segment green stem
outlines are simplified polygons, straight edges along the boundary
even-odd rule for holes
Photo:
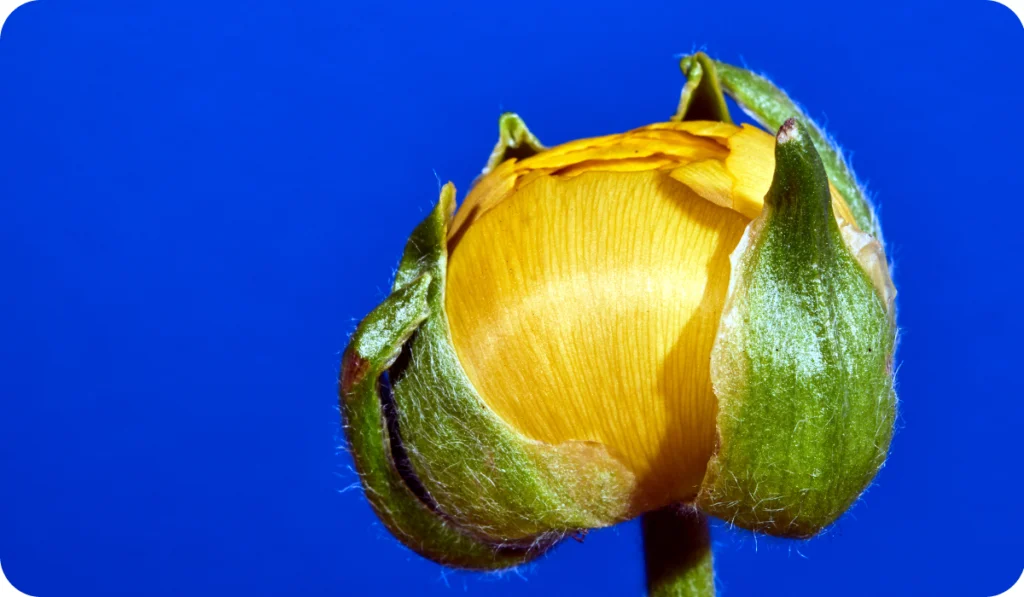
[[[714,597],[715,591],[710,534],[707,518],[698,511],[678,506],[673,506],[643,515],[642,525],[648,593],[650,597]]]

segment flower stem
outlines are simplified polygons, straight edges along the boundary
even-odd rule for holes
[[[642,519],[642,531],[644,545],[648,593],[650,597],[714,597],[715,591],[709,528],[706,517],[698,511],[678,506],[673,506],[645,514]]]

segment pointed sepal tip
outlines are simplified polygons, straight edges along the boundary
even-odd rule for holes
[[[517,114],[513,112],[506,112],[499,117],[499,138],[482,172],[484,175],[490,172],[503,162],[509,159],[517,159],[521,160],[544,151],[546,148],[529,129],[523,119]]]
[[[684,56],[680,59],[680,68],[688,80],[682,89],[677,110],[671,120],[676,121],[706,120],[733,123],[718,76],[715,62],[702,51],[695,54]]]

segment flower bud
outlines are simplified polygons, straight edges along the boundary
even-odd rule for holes
[[[502,115],[496,149],[456,214],[453,186],[445,185],[437,206],[409,238],[390,296],[359,325],[342,360],[341,403],[348,441],[368,499],[390,530],[418,553],[450,565],[480,570],[525,562],[575,531],[612,524],[674,504],[689,504],[748,528],[783,536],[810,537],[839,516],[868,484],[885,458],[894,419],[892,361],[895,339],[892,287],[874,213],[842,157],[780,91],[756,90],[762,79],[699,54],[681,63],[689,78],[673,121],[546,149],[515,114]],[[760,115],[791,110],[775,137],[755,127],[732,125],[722,91],[742,90],[740,104]]]

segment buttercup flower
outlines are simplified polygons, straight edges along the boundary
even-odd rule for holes
[[[359,325],[342,360],[341,403],[349,444],[369,500],[392,533],[420,554],[449,565],[474,569],[506,568],[536,556],[568,535],[643,515],[652,593],[708,595],[714,592],[704,512],[758,532],[801,538],[813,536],[843,513],[869,483],[886,457],[895,415],[892,363],[896,329],[891,281],[875,214],[841,155],[788,97],[761,77],[698,54],[681,62],[688,79],[675,118],[627,132],[545,148],[514,113],[501,117],[499,143],[461,207],[454,213],[454,187],[445,185],[435,211],[412,233],[390,296]],[[722,88],[771,131],[731,124]]]

